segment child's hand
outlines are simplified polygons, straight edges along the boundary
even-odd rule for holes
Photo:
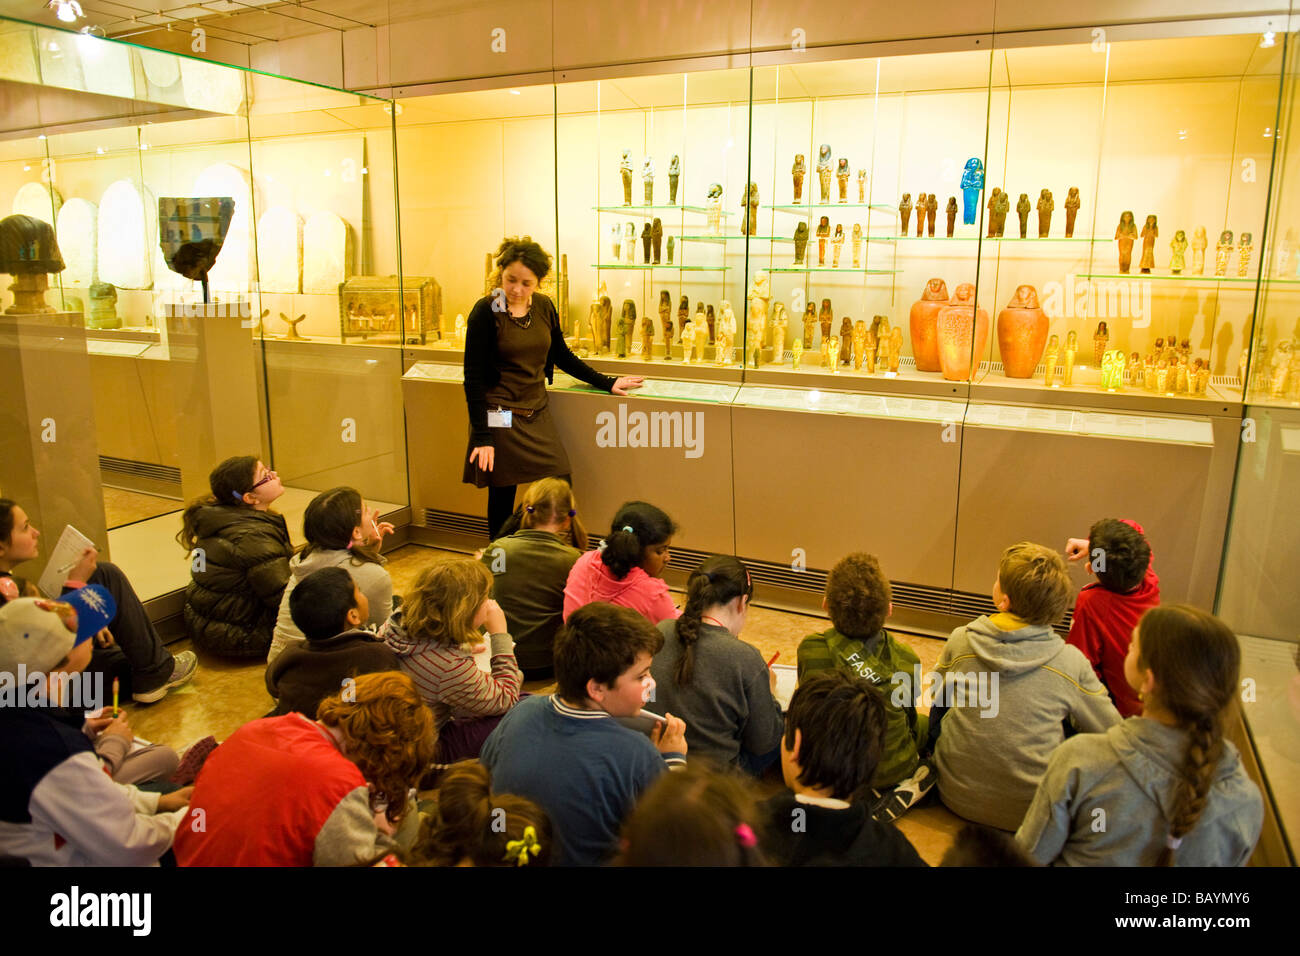
[[[769,681],[772,694],[775,696],[778,684],[778,676],[773,668],[769,667],[768,669],[769,675]]]
[[[504,613],[497,602],[489,598],[486,602],[486,616],[485,625],[489,634],[505,633],[507,629],[507,623]]]
[[[125,711],[121,711],[117,717],[110,719],[108,723],[101,732],[102,734],[119,736],[124,738],[129,742],[135,738],[132,729],[129,724]]]
[[[103,628],[95,635],[94,640],[97,647],[104,648],[115,646],[115,641],[111,631],[107,628]]]
[[[661,753],[687,753],[687,744],[685,736],[686,725],[682,719],[666,714],[666,722],[657,724],[651,731],[651,741]]]
[[[92,740],[96,738],[113,722],[114,718],[110,715],[106,716],[87,717],[84,724],[84,730]]]
[[[69,572],[69,577],[73,580],[87,582],[97,566],[97,550],[93,547],[87,547],[83,552],[80,559]]]
[[[195,786],[191,785],[167,794],[160,796],[157,808],[158,813],[168,812],[182,809],[189,804]]]
[[[1087,557],[1089,550],[1089,539],[1069,538],[1065,550],[1065,556],[1069,561],[1074,562]]]

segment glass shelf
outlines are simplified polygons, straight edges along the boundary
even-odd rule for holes
[[[660,212],[669,211],[679,211],[706,214],[710,211],[707,207],[690,205],[608,205],[592,207],[595,211],[609,213],[621,213],[629,215],[647,215],[651,217]],[[734,214],[730,211],[722,210],[721,214],[724,218]]]
[[[592,267],[601,270],[638,270],[645,271],[657,269],[688,271],[725,271],[730,270],[731,266],[699,266],[664,264],[631,264],[622,263],[618,264],[593,264]]]
[[[957,242],[963,241],[1010,242],[1030,244],[1043,242],[1048,243],[1093,243],[1114,241],[1102,238],[1070,237],[1027,237],[1023,240],[1018,237],[942,236],[908,236],[873,235],[865,237],[870,241],[885,241],[889,242],[908,241]]]
[[[767,207],[775,211],[794,213],[811,213],[826,210],[869,209],[892,213],[897,215],[897,207],[886,204],[829,203],[812,205],[806,204],[773,204]]]
[[[851,275],[896,275],[904,270],[870,269],[856,268],[852,266],[843,267],[825,266],[760,266],[765,272],[794,273],[819,273],[824,272]]]
[[[1226,283],[1245,285],[1252,285],[1259,281],[1257,276],[1229,276],[1195,275],[1185,274],[1177,275],[1133,272],[1129,273],[1117,273],[1078,273],[1077,278],[1116,280],[1152,280],[1178,282],[1215,284]],[[1284,284],[1300,284],[1300,279],[1277,279],[1275,280],[1264,280]]]

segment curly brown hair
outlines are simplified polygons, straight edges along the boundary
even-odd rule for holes
[[[1240,645],[1231,629],[1214,615],[1189,605],[1167,605],[1149,609],[1138,622],[1138,670],[1151,670],[1156,683],[1147,700],[1173,716],[1188,733],[1188,747],[1178,782],[1166,845],[1155,865],[1172,867],[1175,851],[1167,842],[1177,841],[1194,828],[1207,803],[1211,786],[1224,750],[1224,728],[1236,705],[1241,659]]]
[[[386,802],[386,817],[395,824],[406,809],[407,791],[417,783],[432,761],[437,743],[433,716],[410,677],[397,670],[356,676],[336,695],[322,700],[317,711],[317,720],[342,734],[341,746],[346,756],[356,764],[373,790],[372,801],[376,806]]]
[[[419,836],[406,861],[412,866],[453,866],[468,860],[476,867],[531,866],[549,866],[553,845],[553,836],[549,819],[537,804],[525,798],[508,794],[492,795],[490,772],[475,760],[454,764],[443,776],[438,792],[436,812],[424,819]]]
[[[1049,625],[1059,620],[1068,605],[1073,589],[1064,560],[1059,553],[1047,547],[1029,542],[1020,542],[1004,550],[999,564],[998,577],[1000,588],[1010,602],[1009,612],[1030,625]]]
[[[551,270],[551,257],[539,243],[533,241],[529,235],[519,237],[506,237],[499,247],[495,256],[495,269],[492,276],[492,283],[494,287],[500,284],[500,277],[505,268],[516,262],[520,262],[535,274],[540,285]]]
[[[873,637],[881,628],[888,614],[891,600],[890,585],[875,556],[860,552],[847,555],[835,564],[828,576],[826,588],[826,603],[828,612],[835,629],[847,637],[866,639]]]
[[[485,565],[469,557],[443,557],[435,560],[419,576],[403,607],[403,625],[407,635],[413,640],[468,647],[478,642],[479,635],[473,624],[475,614],[492,592],[492,573]]]

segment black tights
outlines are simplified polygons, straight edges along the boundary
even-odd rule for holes
[[[496,540],[509,521],[511,526],[505,530],[508,534],[518,529],[518,521],[510,521],[515,511],[515,500],[517,485],[489,486],[488,491],[488,509],[487,518],[490,541]],[[572,485],[571,474],[556,476]]]

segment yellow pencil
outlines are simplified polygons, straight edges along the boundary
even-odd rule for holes
[[[116,718],[119,713],[119,685],[120,681],[118,677],[114,677],[113,682],[113,717]]]

